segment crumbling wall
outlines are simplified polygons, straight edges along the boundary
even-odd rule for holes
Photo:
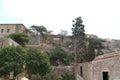
[[[73,66],[52,66],[52,68],[51,72],[56,74],[59,75],[64,75],[66,73],[73,74],[74,70],[73,72]]]
[[[80,63],[80,64],[78,64],[77,70],[79,75],[85,80],[93,80],[93,75],[92,75],[93,73],[92,73],[92,62],[85,62],[85,63]],[[83,70],[81,71],[81,70]],[[82,72],[82,73],[81,73]]]
[[[118,53],[118,55],[112,54],[108,55],[110,56],[106,56],[99,59],[95,60],[92,62],[93,66],[93,80],[103,80],[103,72],[107,72],[108,74],[108,79],[111,80],[120,80],[120,75],[119,77],[120,73],[120,57]]]
[[[38,36],[31,36],[30,35],[28,44],[31,45],[39,45],[40,43],[40,37]]]

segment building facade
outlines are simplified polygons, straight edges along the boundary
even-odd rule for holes
[[[93,61],[79,64],[78,69],[78,71],[77,69],[79,75],[84,79],[82,80],[120,80],[120,54],[118,53],[109,53],[111,54],[106,54],[96,57]]]
[[[19,33],[26,32],[26,29],[24,25],[22,24],[0,24],[0,37],[6,36],[12,33]]]

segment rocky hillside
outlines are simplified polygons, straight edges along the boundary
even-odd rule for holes
[[[67,36],[63,38],[60,37],[62,36],[56,35],[49,35],[47,38],[47,40],[41,40],[39,36],[30,36],[30,39],[28,45],[25,46],[28,47],[35,47],[40,48],[46,51],[49,51],[49,49],[54,48],[56,46],[61,46],[65,49],[63,50],[72,51],[73,50],[73,46],[71,45],[72,39],[72,37],[71,36]],[[111,39],[107,39],[99,38],[98,36],[91,34],[87,34],[86,37],[91,38],[95,38],[104,40],[103,44],[105,47],[105,49],[101,50],[105,53],[119,52],[120,50],[120,40]]]

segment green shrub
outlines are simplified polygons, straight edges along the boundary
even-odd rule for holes
[[[62,76],[62,80],[75,80],[75,79],[74,75],[66,73],[66,74]]]
[[[46,75],[46,80],[61,80],[62,78],[62,77],[54,73],[50,73]]]

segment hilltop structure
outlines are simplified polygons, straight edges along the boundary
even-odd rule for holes
[[[26,27],[22,24],[0,24],[0,37],[3,37],[8,35],[12,33],[21,33],[26,31]]]
[[[92,61],[91,62],[87,62],[78,64],[77,71],[79,72],[77,72],[83,80],[120,80],[119,74],[120,76],[120,69],[119,71],[120,65],[120,53],[119,55],[120,49],[120,40],[106,39],[102,39],[106,41],[102,43],[105,47],[105,49],[103,49],[103,51],[105,54],[97,57]],[[45,43],[40,42],[40,37],[35,35],[29,35],[29,43],[24,47],[34,47],[39,48],[43,50],[48,51],[51,49],[49,48],[54,48],[56,44],[57,45],[61,45],[64,49],[65,50],[72,51],[72,47],[75,47],[71,45],[68,44],[70,44],[72,40],[71,36],[64,37],[64,39],[65,40],[61,41],[61,37],[57,35],[49,35],[47,39],[48,41]],[[26,27],[22,24],[0,24],[0,48],[11,45],[11,46],[15,46],[20,45],[11,39],[5,37],[12,33],[21,33],[26,32]],[[89,34],[85,36],[89,38],[98,38],[97,36],[92,34]],[[61,72],[65,72],[63,71],[61,70]],[[106,54],[107,52],[109,54]],[[57,72],[58,70],[55,72]],[[72,70],[71,72],[73,72]],[[59,72],[60,74],[60,71]]]
[[[15,41],[11,39],[6,37],[7,36],[12,33],[21,33],[26,31],[26,29],[24,25],[22,24],[0,24],[0,48],[7,46],[15,46],[19,45],[19,44],[15,42]]]

